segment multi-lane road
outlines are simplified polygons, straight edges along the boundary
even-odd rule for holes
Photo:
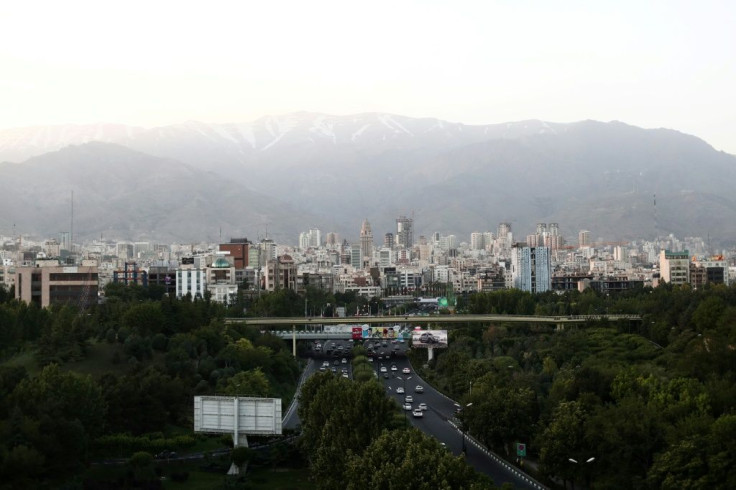
[[[428,405],[422,418],[415,418],[410,410],[403,411],[412,425],[444,444],[447,449],[456,455],[464,454],[467,462],[477,470],[491,477],[497,486],[509,481],[518,489],[534,489],[545,488],[511,466],[487,452],[457,429],[455,416],[458,405],[428,384],[416,373],[408,360],[403,354],[405,346],[401,345],[397,354],[381,360],[374,359],[373,366],[385,388],[387,395],[396,401],[399,406],[403,407],[406,394],[413,396],[412,409],[417,408],[422,401]],[[300,424],[297,413],[298,399],[287,411],[284,418],[284,428],[296,428]],[[316,357],[308,364],[302,380],[319,370],[324,360]],[[341,363],[341,356],[338,365],[331,364],[330,367],[336,367],[338,372],[347,365]],[[423,393],[417,393],[415,389],[418,384],[423,387]],[[381,365],[386,367],[388,378],[381,372]],[[347,363],[349,376],[351,376],[350,357]],[[400,386],[406,393],[396,393]],[[410,369],[408,374],[403,373],[404,368]],[[396,365],[396,371],[391,370],[392,365]],[[329,361],[334,364],[334,358],[330,357]]]

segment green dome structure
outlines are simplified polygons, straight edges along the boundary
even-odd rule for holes
[[[215,268],[229,268],[230,264],[227,259],[226,259],[222,257],[218,257],[213,264],[214,269]]]

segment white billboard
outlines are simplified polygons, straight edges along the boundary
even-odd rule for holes
[[[446,330],[412,330],[412,347],[429,348],[448,348],[448,335]]]
[[[282,434],[282,418],[281,399],[271,398],[237,397],[227,396],[195,396],[194,401],[194,432],[229,433],[256,435],[267,435]]]

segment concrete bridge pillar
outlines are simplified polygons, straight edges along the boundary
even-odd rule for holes
[[[295,325],[292,325],[292,353],[295,358],[297,357],[297,349]]]

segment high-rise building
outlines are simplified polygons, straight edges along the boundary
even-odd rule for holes
[[[675,285],[689,283],[690,258],[688,249],[681,252],[675,252],[668,250],[661,250],[659,260],[660,274],[661,279],[668,283]]]
[[[309,242],[309,246],[312,247],[317,248],[321,246],[321,233],[319,229],[315,228],[311,228],[309,231],[310,240]]]
[[[350,247],[349,263],[356,269],[363,269],[363,262],[362,247],[354,245]]]
[[[478,232],[472,232],[470,239],[470,248],[473,250],[481,250],[485,248],[485,238],[484,233]]]
[[[578,244],[579,248],[589,247],[590,245],[590,232],[587,230],[580,230],[578,236]]]
[[[328,248],[335,248],[340,245],[340,239],[338,234],[334,232],[331,232],[326,235],[326,238],[325,243]]]
[[[368,261],[370,263],[372,259],[373,251],[373,236],[370,224],[366,218],[361,226],[360,237],[360,241],[361,255],[364,261]]]
[[[299,238],[299,248],[305,250],[309,248],[318,248],[321,244],[321,234],[320,230],[316,228],[311,228],[308,232],[304,232],[300,233]]]
[[[60,247],[62,250],[66,250],[71,251],[71,243],[70,232],[60,232],[59,235],[59,239]]]
[[[514,287],[526,291],[534,293],[538,293],[547,291],[551,289],[551,272],[550,249],[546,247],[531,247],[518,244],[512,248],[512,257],[511,270]]]
[[[393,249],[394,245],[394,237],[393,233],[386,233],[384,236],[384,247],[391,249]]]
[[[225,244],[219,244],[218,249],[222,252],[228,252],[228,254],[231,259],[235,269],[245,269],[249,264],[249,254],[250,242],[245,238],[235,238],[230,240],[230,242]]]
[[[397,227],[396,242],[396,246],[400,248],[408,249],[413,246],[413,219],[402,216],[401,215],[396,221]]]

